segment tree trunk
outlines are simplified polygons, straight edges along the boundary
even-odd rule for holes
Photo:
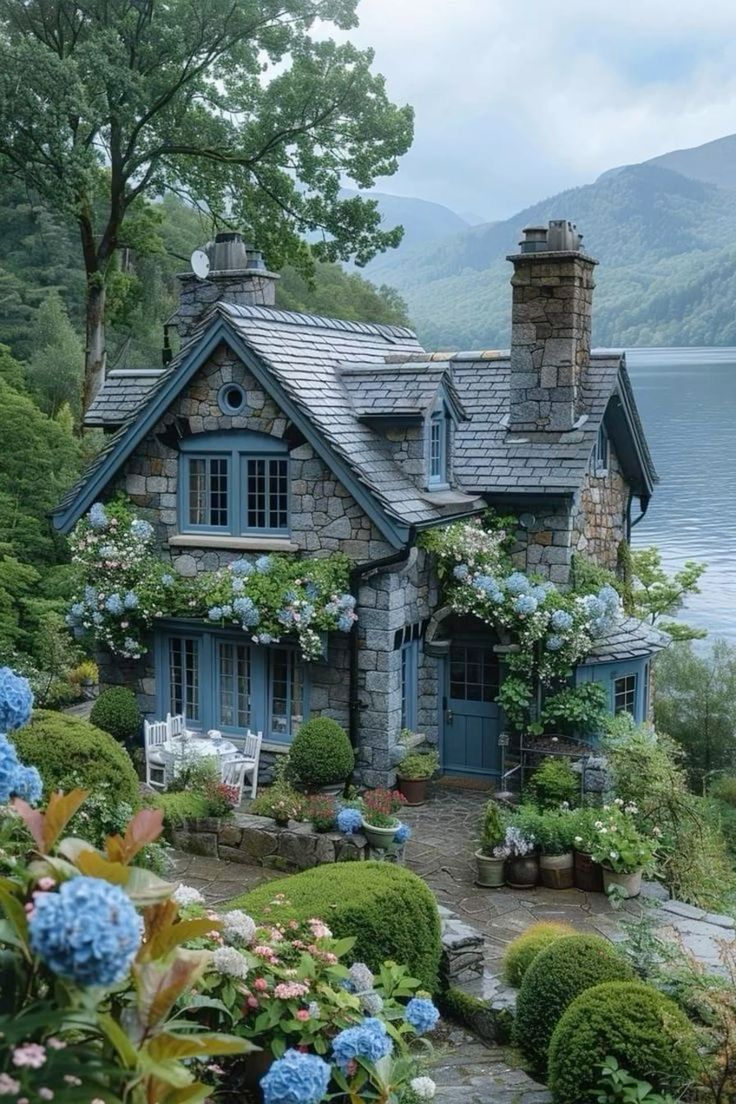
[[[86,412],[105,380],[106,360],[105,305],[106,295],[104,284],[97,273],[88,278],[86,302],[86,339],[85,372],[83,398],[83,412]]]

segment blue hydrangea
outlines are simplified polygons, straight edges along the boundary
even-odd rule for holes
[[[131,524],[131,532],[139,539],[145,541],[150,539],[154,532],[153,527],[147,520],[136,518]]]
[[[384,1002],[380,994],[374,991],[368,991],[360,994],[359,998],[361,1009],[367,1016],[377,1016],[383,1010]]]
[[[212,606],[208,611],[208,616],[209,620],[214,621],[218,621],[222,620],[223,612],[221,607],[217,606]]]
[[[123,602],[125,609],[129,610],[137,608],[139,603],[138,596],[132,591],[128,591],[124,597]]]
[[[417,1034],[422,1035],[432,1031],[440,1018],[439,1010],[429,998],[415,997],[408,1002],[405,1011],[405,1019],[414,1029]]]
[[[295,621],[294,611],[290,609],[286,608],[279,611],[276,616],[279,622],[286,627],[291,626]]]
[[[233,607],[234,611],[240,619],[244,627],[252,627],[258,624],[260,620],[260,614],[253,601],[247,595],[234,600]]]
[[[493,577],[486,574],[478,574],[474,580],[474,584],[478,590],[487,593],[489,593],[499,589],[496,581]]]
[[[267,573],[271,568],[272,561],[270,555],[262,555],[255,560],[255,569],[259,574]]]
[[[253,564],[247,560],[242,558],[232,562],[229,566],[229,569],[234,576],[246,577],[252,574],[254,570]]]
[[[95,625],[101,625],[104,620],[102,613],[98,611],[94,611],[91,616],[92,620]]]
[[[561,650],[564,645],[564,641],[562,637],[556,634],[550,634],[547,638],[545,644],[546,649],[553,652]]]
[[[404,844],[407,840],[411,838],[412,832],[411,827],[403,823],[400,823],[396,830],[393,839],[395,844]]]
[[[339,830],[346,834],[353,834],[361,830],[362,826],[362,815],[358,809],[348,807],[341,809],[337,815],[337,825]]]
[[[339,631],[344,632],[350,631],[355,620],[347,613],[343,613],[339,616],[337,624]]]
[[[110,986],[120,981],[126,976],[141,943],[141,920],[132,903],[120,887],[98,878],[79,876],[61,884],[58,892],[40,893],[34,897],[34,910],[29,921],[30,946],[54,973],[81,986]]]
[[[319,589],[313,581],[308,581],[305,586],[305,594],[311,601],[315,601],[319,596]]]
[[[454,578],[462,582],[468,578],[469,572],[469,568],[467,564],[459,564],[454,567],[453,572]]]
[[[331,1069],[328,1063],[317,1055],[290,1049],[284,1053],[283,1057],[273,1062],[268,1071],[261,1079],[260,1083],[264,1104],[319,1104],[326,1094],[331,1075]]]
[[[43,792],[43,786],[41,777],[36,767],[32,766],[18,766],[12,782],[12,791],[14,795],[21,798],[30,804],[35,805],[40,802]]]
[[[99,550],[99,554],[102,559],[114,559],[117,555],[117,550],[114,544],[103,544]]]
[[[123,602],[119,594],[113,593],[105,600],[105,608],[111,613],[115,615],[120,615],[123,611]]]
[[[85,613],[85,608],[84,604],[80,602],[76,602],[71,607],[69,611],[69,617],[73,623],[79,623],[82,619]]]
[[[87,584],[84,589],[84,601],[89,605],[94,605],[97,601],[97,590],[93,587]]]
[[[513,595],[519,595],[526,594],[531,590],[531,585],[527,577],[522,572],[512,572],[505,581],[505,588]]]
[[[393,1045],[383,1022],[373,1017],[368,1017],[360,1024],[343,1030],[334,1038],[332,1051],[335,1062],[345,1073],[351,1062],[362,1059],[368,1062],[376,1062],[393,1051]]]
[[[598,592],[597,596],[604,604],[609,613],[615,613],[619,610],[620,600],[619,595],[615,588],[609,585],[604,585]]]
[[[552,628],[559,632],[564,632],[570,630],[573,625],[573,618],[566,610],[555,610],[552,614],[550,620]]]
[[[0,667],[0,733],[6,733],[22,727],[30,720],[33,704],[33,695],[27,679],[14,673],[9,667]]]
[[[226,604],[222,606],[221,612],[224,619],[231,618],[233,614],[233,606],[229,604]]]
[[[0,734],[0,805],[6,804],[15,791],[15,784],[18,770],[20,766],[15,748],[8,740],[5,735]]]
[[[89,512],[88,517],[89,523],[92,529],[100,531],[105,529],[109,523],[108,517],[104,507],[101,502],[95,502],[92,506]]]
[[[348,971],[348,977],[344,986],[347,989],[351,992],[364,992],[372,989],[375,982],[374,974],[365,963],[357,962],[351,965]]]
[[[582,598],[582,603],[588,615],[592,619],[603,617],[607,612],[605,604],[598,596],[592,595],[587,595]]]
[[[342,610],[354,610],[356,603],[356,598],[352,595],[348,593],[343,593],[338,600],[338,607]]]
[[[538,584],[532,587],[529,592],[531,596],[535,598],[540,605],[544,603],[548,596],[548,590],[544,585]]]
[[[538,609],[538,601],[530,594],[521,594],[514,600],[514,609],[518,614],[523,615],[533,614]]]
[[[278,642],[278,638],[267,632],[263,632],[257,636],[257,642],[262,644],[267,645]]]
[[[174,579],[171,574],[165,573],[161,578],[162,585],[168,588],[174,584]]]

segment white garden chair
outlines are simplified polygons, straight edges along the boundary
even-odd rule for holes
[[[239,739],[237,742],[239,746],[239,753],[238,758],[242,758],[245,763],[245,776],[251,780],[251,798],[255,798],[257,794],[259,764],[263,735],[262,731],[255,733],[247,729],[241,746]]]
[[[223,761],[221,767],[221,779],[224,784],[237,789],[237,800],[235,804],[236,809],[241,805],[243,793],[245,776],[249,763],[244,757],[238,756]]]
[[[152,788],[165,789],[165,763],[163,751],[163,746],[166,742],[169,734],[167,721],[151,722],[144,720],[144,742],[146,773],[146,784]]]
[[[169,737],[180,737],[186,730],[186,716],[183,714],[174,715],[167,713],[166,723]]]

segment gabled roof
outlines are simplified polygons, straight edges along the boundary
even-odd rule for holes
[[[632,617],[624,617],[618,621],[610,633],[596,643],[595,647],[581,663],[582,666],[593,664],[623,661],[644,656],[661,650],[668,646],[671,640],[669,635],[644,622]]]
[[[85,425],[91,427],[118,426],[139,409],[162,374],[164,369],[131,370],[114,370],[109,373],[103,386],[86,412],[84,420]]]
[[[380,365],[370,364],[346,364],[341,367],[340,375],[356,416],[363,419],[394,417],[422,418],[431,412],[440,394],[444,396],[456,420],[467,420],[468,416],[453,383],[450,367],[447,363],[427,361],[422,363],[398,364],[393,362]]]
[[[450,517],[476,513],[484,505],[478,498],[460,493],[449,496],[422,491],[395,460],[385,440],[356,418],[340,376],[340,367],[347,362],[383,364],[386,356],[395,352],[412,359],[424,353],[412,331],[408,328],[342,321],[270,309],[218,303],[176,358],[159,377],[136,412],[130,415],[81,479],[53,512],[56,527],[66,532],[100,494],[146,434],[152,430],[187,383],[221,343],[228,344],[366,510],[386,538],[399,548],[410,527],[428,527]]]

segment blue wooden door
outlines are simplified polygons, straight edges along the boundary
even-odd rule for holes
[[[475,643],[454,643],[451,647],[447,665],[447,681],[444,716],[443,747],[443,768],[447,773],[490,775],[497,775],[501,769],[498,739],[500,728],[500,710],[495,701],[499,686],[499,661],[491,647]]]

